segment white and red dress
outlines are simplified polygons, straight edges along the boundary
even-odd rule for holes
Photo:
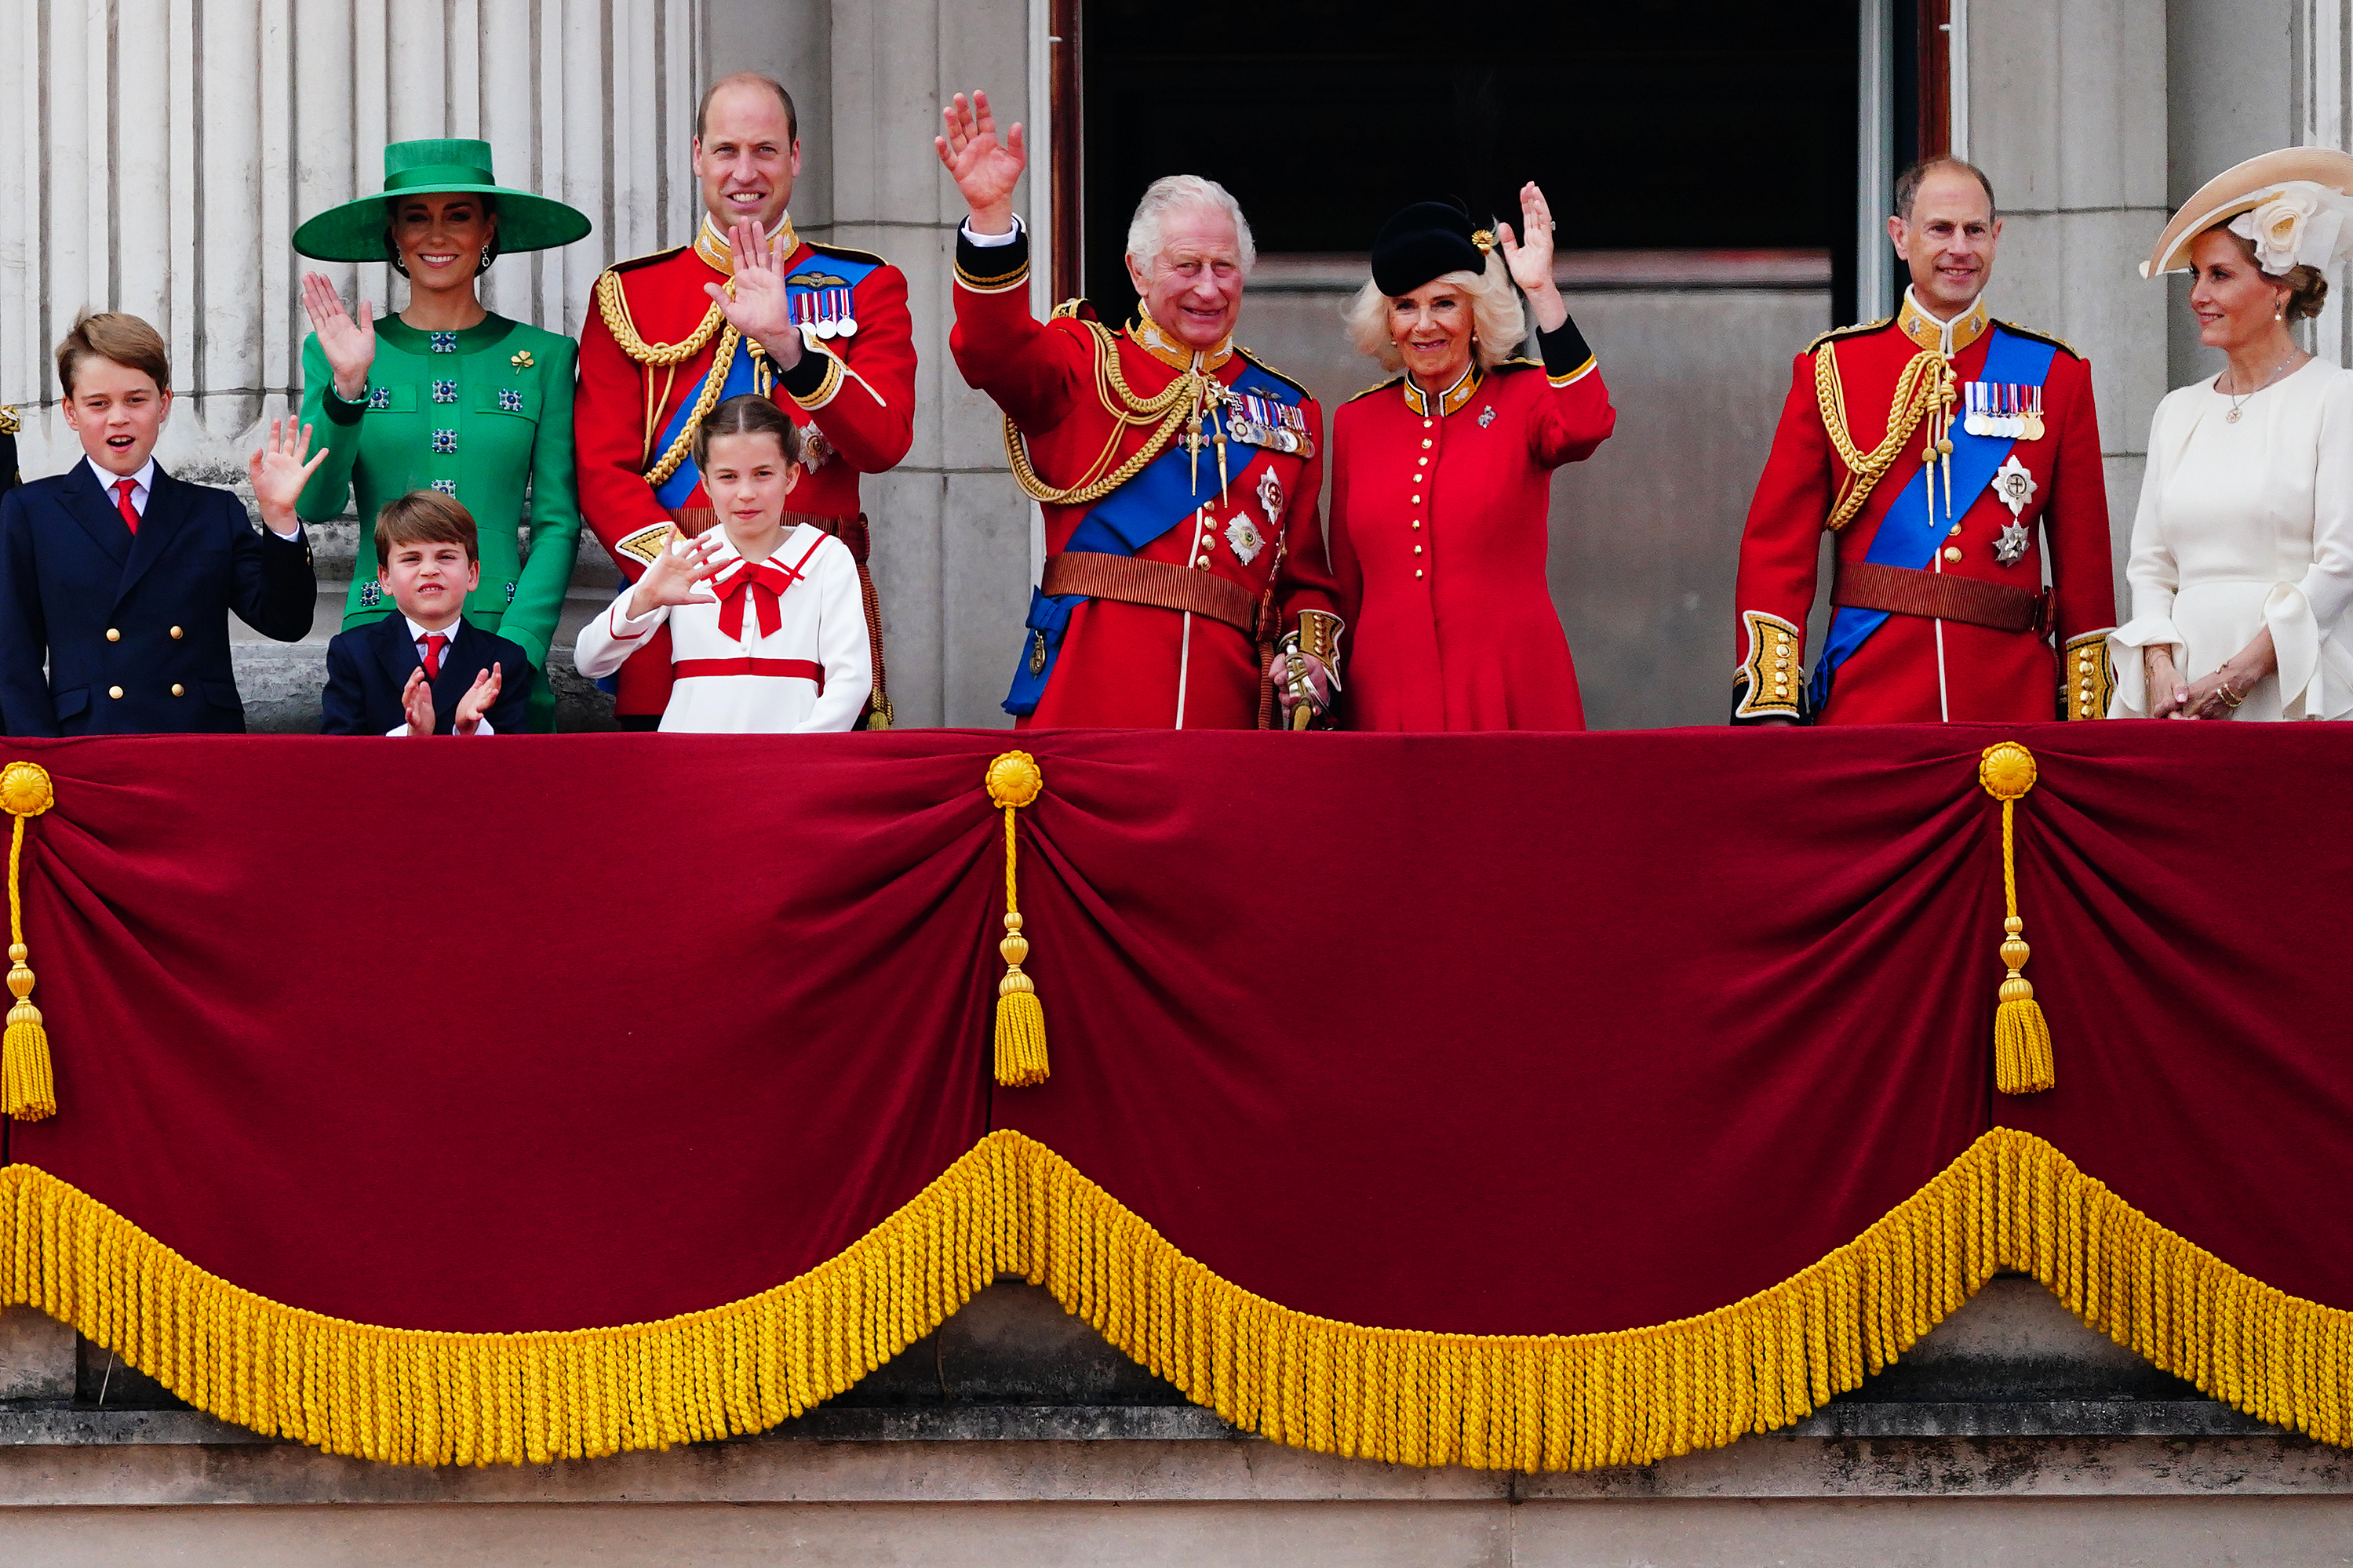
[[[612,675],[667,622],[673,683],[659,727],[665,731],[762,733],[847,731],[856,726],[872,687],[870,643],[854,558],[846,544],[820,529],[804,523],[790,530],[767,561],[751,562],[719,531],[720,542],[712,558],[720,569],[702,584],[717,602],[656,607],[640,616],[628,616],[627,593],[579,632],[574,665],[591,679]]]

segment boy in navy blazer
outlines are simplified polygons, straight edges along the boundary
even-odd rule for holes
[[[350,735],[521,734],[528,728],[529,657],[521,646],[465,622],[460,610],[480,579],[478,531],[472,516],[453,498],[434,490],[415,490],[384,505],[374,528],[380,579],[399,613],[340,633],[330,642],[321,732]],[[512,690],[503,684],[508,669],[519,674]]]
[[[305,462],[310,430],[280,421],[248,466],[267,531],[258,535],[233,492],[184,482],[163,471],[151,455],[172,401],[166,347],[153,328],[134,316],[111,313],[81,318],[56,351],[65,416],[87,455],[64,474],[23,484],[0,498],[0,708],[15,736],[242,731],[246,725],[228,651],[227,613],[277,641],[298,641],[309,633],[317,591],[309,546],[292,504],[325,451]]]

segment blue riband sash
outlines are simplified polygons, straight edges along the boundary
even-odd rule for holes
[[[1882,519],[1865,558],[1868,562],[1917,570],[1929,567],[1953,521],[1964,517],[1990,482],[2014,447],[2016,437],[1973,435],[1957,422],[1948,430],[1952,443],[1949,513],[1933,505],[1932,465],[1922,464]],[[1836,670],[1880,628],[1891,612],[1842,605],[1834,611],[1828,637],[1815,668],[1810,697],[1818,716],[1829,700]],[[2041,387],[2056,353],[2052,345],[2012,334],[1994,326],[1987,357],[1978,379],[1990,383]]]
[[[798,307],[794,319],[798,320],[801,297],[842,286],[852,287],[875,269],[875,264],[860,262],[843,255],[813,251],[786,274],[788,306]],[[700,468],[690,453],[655,490],[656,500],[673,512],[686,506],[701,484]],[[683,430],[709,378],[709,368],[688,391],[654,445],[654,453],[665,452]],[[753,355],[739,342],[718,400],[755,392]],[[807,276],[812,282],[796,281]]]
[[[1219,497],[1219,473],[1213,450],[1203,449],[1197,467],[1193,454],[1174,441],[1163,454],[1097,503],[1078,524],[1064,549],[1131,556]],[[1071,613],[1086,595],[1048,595],[1036,589],[1025,625],[1026,635],[1004,710],[1018,717],[1033,713],[1053,672]],[[1299,390],[1247,363],[1231,385],[1234,390],[1296,407],[1303,399]],[[1265,447],[1229,445],[1229,481],[1238,481],[1237,451],[1243,468]],[[1225,419],[1222,405],[1210,416],[1214,425]]]

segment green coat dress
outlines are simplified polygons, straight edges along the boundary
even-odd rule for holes
[[[580,524],[575,477],[573,405],[576,347],[574,340],[493,314],[474,327],[452,333],[423,332],[389,315],[375,322],[377,348],[364,401],[348,404],[332,392],[332,374],[314,333],[304,342],[302,416],[323,439],[328,457],[299,498],[298,515],[314,522],[340,516],[355,494],[359,555],[343,620],[343,630],[374,622],[396,611],[375,577],[373,529],[380,507],[411,489],[437,489],[456,496],[478,523],[481,577],[463,610],[470,622],[521,645],[533,660],[533,728],[552,729],[554,706],[544,670],[574,561]],[[531,502],[531,549],[525,563],[517,540],[527,492]]]

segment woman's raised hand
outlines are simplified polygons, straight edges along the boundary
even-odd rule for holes
[[[326,458],[326,448],[306,458],[312,432],[311,427],[288,419],[273,420],[262,445],[249,458],[248,476],[266,526],[281,536],[291,535],[299,527],[294,506],[311,477]]]
[[[675,540],[658,553],[632,591],[627,613],[631,619],[645,616],[658,606],[676,606],[694,603],[717,603],[716,595],[700,585],[720,569],[712,559],[722,537],[715,529],[693,540]]]
[[[791,321],[784,258],[776,255],[757,222],[742,218],[733,226],[730,239],[733,273],[733,294],[718,284],[705,284],[705,292],[717,303],[726,320],[744,336],[758,343],[781,369],[789,370],[798,363],[806,345],[800,332]]]
[[[1567,320],[1567,310],[1554,282],[1554,220],[1541,189],[1532,181],[1523,186],[1520,195],[1525,241],[1516,237],[1510,223],[1499,224],[1496,233],[1510,275],[1534,306],[1539,330],[1555,331]]]
[[[943,108],[945,134],[935,138],[935,150],[967,203],[976,234],[1000,235],[1010,231],[1012,225],[1011,195],[1027,165],[1023,125],[1015,121],[1000,142],[993,114],[985,91],[976,89],[969,96],[957,92],[951,105]]]
[[[301,286],[303,305],[332,373],[336,395],[347,403],[357,403],[364,395],[376,348],[373,305],[361,300],[356,318],[346,310],[332,281],[318,272],[305,273]]]

